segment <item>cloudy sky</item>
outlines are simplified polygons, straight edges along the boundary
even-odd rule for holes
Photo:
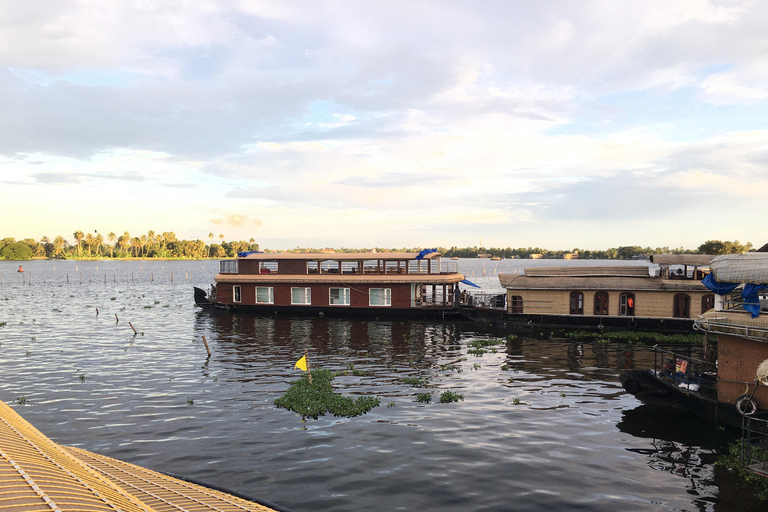
[[[451,1],[447,0],[325,1],[0,0],[0,237],[71,236],[75,230],[139,234],[172,230],[180,238],[207,240],[210,232],[229,240],[254,238],[265,248],[317,247],[494,246],[597,249],[630,245],[694,248],[709,239],[767,243],[768,179],[768,2],[662,1]]]

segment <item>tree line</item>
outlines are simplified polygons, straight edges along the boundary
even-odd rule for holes
[[[17,241],[13,238],[0,239],[0,260],[29,260],[33,258],[91,259],[119,258],[123,259],[154,258],[186,259],[233,258],[238,252],[259,250],[259,246],[252,237],[247,241],[225,241],[222,234],[218,235],[220,243],[214,243],[214,233],[209,233],[210,244],[200,240],[178,240],[174,232],[155,233],[153,230],[139,236],[132,236],[126,231],[121,236],[111,232],[104,236],[99,233],[85,233],[79,230],[74,232],[72,244],[60,235],[51,240],[45,236],[38,240],[27,238]],[[549,250],[538,247],[501,248],[497,247],[436,247],[446,257],[473,258],[481,257],[526,258],[537,255],[547,259],[562,259],[568,257],[583,259],[641,259],[653,254],[707,254],[716,255],[748,252],[754,250],[751,243],[742,244],[737,241],[708,240],[693,250],[683,248],[626,246],[601,250],[585,250],[577,248],[570,250]],[[315,248],[298,246],[287,251],[271,251],[265,248],[265,252],[319,252],[323,251],[348,252],[419,252],[423,247],[409,248]]]
[[[13,238],[0,239],[0,260],[28,260],[36,258],[83,259],[102,259],[113,258],[126,259],[149,258],[176,259],[194,259],[235,257],[238,252],[258,250],[259,246],[252,237],[249,241],[224,241],[224,235],[219,235],[220,243],[213,243],[214,233],[209,233],[210,243],[206,244],[203,240],[178,240],[174,232],[157,233],[150,231],[138,236],[132,236],[127,231],[120,235],[110,232],[105,236],[97,232],[89,234],[79,230],[73,233],[73,243],[59,235],[51,239],[45,236],[37,240],[30,238],[17,241]]]

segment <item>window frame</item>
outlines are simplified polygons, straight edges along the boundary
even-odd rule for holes
[[[369,306],[376,307],[391,307],[391,288],[369,288]],[[383,291],[383,303],[373,303],[373,294],[374,290],[379,291]]]
[[[702,314],[711,309],[715,307],[715,294],[704,294],[701,299],[701,312]]]
[[[238,260],[234,259],[235,260],[220,260],[220,266],[219,273],[226,274],[238,274]]]
[[[584,315],[584,293],[580,291],[572,291],[569,296],[569,314],[574,315]],[[575,304],[577,307],[573,308]]]
[[[610,315],[610,294],[606,291],[597,291],[594,295],[593,300],[593,304],[594,308],[593,311],[594,315],[599,316],[606,316]],[[603,306],[604,304],[604,308],[598,310],[598,306]],[[600,300],[604,298],[604,301]]]
[[[311,287],[291,287],[291,305],[311,305]],[[295,301],[295,297],[294,292],[296,290],[302,290],[303,300],[304,301],[300,302]]]
[[[635,316],[636,301],[635,294],[631,292],[622,292],[619,296],[619,316]],[[629,303],[630,299],[632,301],[632,305],[630,307]]]
[[[509,311],[512,314],[522,314],[524,309],[524,304],[523,297],[519,295],[513,295],[515,296],[510,296]]]
[[[673,300],[673,318],[691,318],[691,304],[690,295],[683,293],[679,293],[674,295]],[[681,308],[683,310],[679,312],[684,314],[677,314]]]
[[[256,304],[274,304],[274,287],[266,286],[255,286],[255,300]],[[268,293],[268,301],[259,301],[259,290],[268,290],[267,295]]]
[[[350,293],[350,288],[334,287],[329,287],[329,305],[338,306],[351,306]],[[334,290],[341,290],[342,292],[340,298],[343,302],[334,302],[334,298],[332,296]]]
[[[232,294],[233,299],[233,303],[241,303],[242,301],[242,290],[241,285],[233,285],[233,296]]]

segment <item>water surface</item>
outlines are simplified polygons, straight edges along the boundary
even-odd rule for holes
[[[217,270],[217,262],[113,262],[25,261],[25,274],[17,274],[18,262],[0,262],[0,393],[1,398],[52,439],[137,464],[226,486],[300,511],[385,510],[495,511],[502,510],[761,510],[759,503],[737,488],[731,474],[713,464],[723,444],[732,434],[683,414],[647,407],[623,391],[617,379],[621,369],[649,363],[648,350],[621,344],[601,345],[553,337],[549,332],[531,332],[478,357],[467,352],[470,341],[503,337],[506,333],[484,331],[472,323],[210,315],[193,306],[192,285],[208,288]],[[375,395],[382,404],[364,416],[349,419],[326,416],[311,421],[272,404],[301,373],[292,366],[307,348],[312,366],[341,371],[353,366],[367,375],[338,377],[334,382],[337,391],[348,396]],[[460,260],[460,271],[489,291],[501,290],[495,274],[542,262]],[[438,404],[439,394],[447,390],[465,395],[463,402]],[[428,381],[427,388],[412,388],[401,379],[420,376]],[[416,403],[416,393],[432,392],[433,403]],[[206,337],[213,355],[208,359],[201,337]]]

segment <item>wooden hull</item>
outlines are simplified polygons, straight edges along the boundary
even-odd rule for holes
[[[693,333],[693,319],[613,316],[573,315],[517,314],[508,313],[502,309],[467,307],[462,307],[461,311],[463,315],[474,321],[522,327],[546,327],[591,330],[612,329],[623,329],[645,331],[677,333]]]
[[[270,316],[317,316],[321,315],[339,317],[393,318],[456,319],[464,318],[456,308],[444,307],[412,308],[390,308],[335,306],[289,305],[259,304],[255,305],[243,304],[232,305],[208,300],[206,293],[199,288],[195,287],[195,303],[205,311],[216,313],[239,313]]]

